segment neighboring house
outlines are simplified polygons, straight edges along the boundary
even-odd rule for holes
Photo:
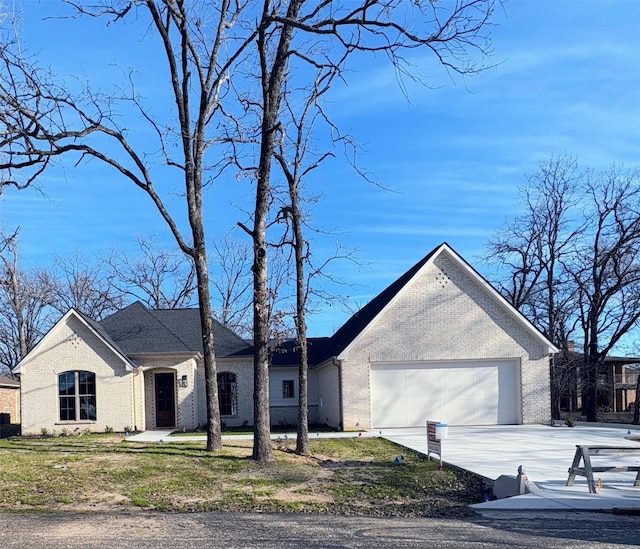
[[[640,357],[627,357],[607,356],[601,364],[597,382],[597,406],[600,413],[615,413],[631,411],[637,397],[638,378],[640,374]],[[559,411],[570,413],[581,412],[583,380],[581,375],[584,362],[584,354],[575,352],[571,344],[569,350],[564,350],[556,356],[552,368],[552,385],[559,394]]]
[[[15,424],[20,423],[20,383],[16,380],[4,376],[0,376],[0,423],[10,423]]]
[[[440,245],[348,320],[331,338],[309,338],[309,421],[350,430],[358,429],[423,426],[426,419],[465,425],[538,423],[550,420],[549,356],[558,350],[447,244]],[[196,309],[150,310],[137,302],[98,323],[71,309],[15,369],[22,381],[22,430],[24,434],[65,429],[122,429],[195,428],[206,420],[199,314]],[[214,322],[216,359],[221,418],[227,427],[253,424],[253,357],[251,347],[227,329]],[[270,371],[271,425],[296,423],[298,391],[298,359],[294,342],[288,342],[273,350]]]

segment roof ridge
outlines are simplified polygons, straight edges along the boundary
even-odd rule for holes
[[[159,310],[166,311],[191,310],[196,310],[194,309],[185,308],[183,309],[150,309],[143,305],[143,307],[148,314],[159,324],[177,340],[186,350],[191,352],[194,351],[183,339],[161,320],[155,312]]]
[[[163,326],[173,334],[185,347],[189,348],[189,345],[177,334],[159,318],[159,315],[153,314],[158,312],[167,313],[171,313],[175,311],[189,311],[198,313],[198,319],[200,327],[200,340],[202,340],[202,319],[200,316],[200,307],[181,307],[183,308],[169,309],[150,309],[149,311],[158,321]],[[225,332],[239,342],[246,343],[243,339],[230,328],[212,316],[211,317],[212,327],[215,331],[216,328]],[[219,339],[214,333],[214,342]]]

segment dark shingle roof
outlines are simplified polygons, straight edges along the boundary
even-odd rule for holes
[[[556,363],[582,363],[585,359],[585,354],[573,351],[563,350],[556,356]],[[603,362],[607,364],[616,364],[625,365],[640,364],[640,357],[628,357],[612,356],[606,355]]]
[[[0,387],[11,388],[18,388],[20,387],[20,383],[18,380],[14,379],[4,376],[0,376]]]
[[[202,352],[201,327],[198,309],[148,309],[141,302],[136,302],[97,323],[99,331],[118,348],[128,354]],[[351,317],[332,337],[316,338],[309,338],[309,364],[316,365],[342,352],[366,327],[413,277],[440,247],[433,250]],[[252,346],[215,320],[213,321],[215,353],[219,357],[252,355]],[[275,366],[299,365],[299,354],[295,340],[290,340],[280,344],[277,351],[273,352],[271,362]]]
[[[201,353],[203,349],[199,309],[147,309],[141,302],[136,302],[103,320],[99,323],[113,341],[127,354],[168,353]],[[247,350],[247,344],[238,336],[214,320],[213,325],[215,353],[220,357],[241,354]]]
[[[74,308],[74,312],[80,317],[94,330],[111,346],[126,359],[126,354],[122,348],[113,340],[109,334],[105,329],[100,322],[96,321],[85,314],[81,312]]]
[[[296,340],[289,340],[278,344],[277,348],[271,353],[271,366],[298,366],[300,363],[299,349]],[[308,364],[313,365],[321,363],[328,352],[328,346],[332,338],[325,337],[307,338],[308,352]]]

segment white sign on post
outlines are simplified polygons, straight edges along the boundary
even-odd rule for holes
[[[426,421],[427,435],[427,451],[428,459],[431,460],[431,454],[433,453],[438,455],[440,459],[440,468],[442,468],[442,446],[440,436],[444,425],[436,421]]]

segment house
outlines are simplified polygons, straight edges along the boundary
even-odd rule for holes
[[[600,365],[597,380],[597,398],[596,402],[599,414],[630,412],[637,399],[638,378],[640,374],[640,357],[606,356]],[[559,412],[570,413],[581,413],[583,384],[582,373],[585,360],[585,354],[575,352],[573,344],[569,342],[568,349],[562,350],[555,358],[552,367],[552,393],[558,396]]]
[[[0,376],[0,424],[15,424],[20,423],[20,384],[17,380],[4,376]]]
[[[550,420],[549,357],[558,350],[445,242],[427,255],[347,321],[332,337],[309,339],[309,422],[354,429],[423,426],[426,419],[466,425],[538,423]],[[151,310],[136,302],[99,323],[72,309],[66,313],[16,368],[22,382],[22,429],[24,434],[65,429],[76,430],[193,428],[204,423],[206,415],[199,317],[197,309]],[[222,423],[228,426],[253,424],[253,358],[251,346],[219,324],[214,323],[217,376]],[[298,381],[296,344],[288,342],[273,350],[270,371],[270,401],[272,425],[293,424],[297,416]]]

